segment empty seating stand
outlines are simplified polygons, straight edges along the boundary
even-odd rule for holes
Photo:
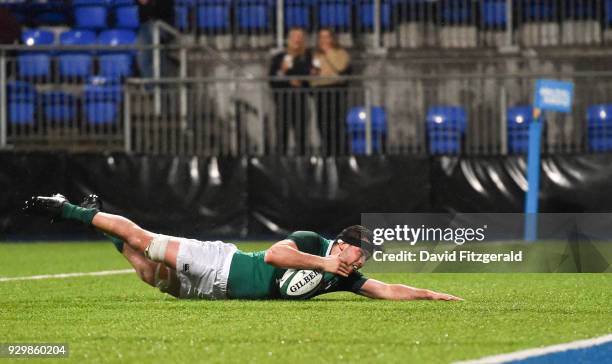
[[[8,8],[15,17],[19,23],[23,24],[27,23],[31,15],[31,3],[27,0],[13,0],[13,1],[2,3],[1,1],[2,6]]]
[[[34,50],[32,51],[20,51],[17,57],[18,69],[19,69],[18,73],[21,78],[36,79],[42,79],[49,78],[51,73],[51,68],[52,50]],[[40,46],[52,45],[55,41],[53,32],[42,30],[27,30],[22,33],[22,44],[33,47]]]
[[[181,31],[188,31],[193,27],[192,22],[192,18],[191,14],[195,12],[195,0],[176,0],[174,8],[175,14],[174,22],[175,27]]]
[[[346,31],[350,30],[351,22],[351,0],[318,0],[318,25],[321,27],[327,27],[335,29],[337,31]]]
[[[506,30],[508,19],[508,15],[507,0],[483,0],[481,3],[481,16],[480,31],[482,43],[487,46],[491,46],[498,47],[506,44],[507,35],[506,34]]]
[[[529,126],[533,119],[533,110],[532,106],[516,106],[508,109],[507,114],[507,128],[508,150],[508,154],[522,154],[528,152],[529,130]]]
[[[510,10],[506,0],[380,0],[381,45],[385,47],[415,48],[425,46],[449,48],[473,48],[481,46],[499,47],[509,42],[517,42],[524,46],[601,45],[612,40],[612,0],[513,0]],[[237,48],[271,46],[269,37],[258,42],[235,40],[241,35],[273,35],[277,22],[277,0],[174,0],[175,27],[184,32],[198,31],[205,45],[209,35],[232,35],[225,41]],[[14,15],[24,24],[71,26],[75,29],[104,30],[111,28],[136,29],[140,27],[137,0],[4,0],[0,5],[10,7]],[[375,0],[282,0],[285,30],[292,27],[302,27],[311,31],[323,27],[332,27],[338,34],[341,44],[349,47],[355,44],[353,36],[365,46],[373,46],[374,10]],[[510,25],[512,34],[505,35],[506,25]],[[512,24],[508,24],[508,13],[512,13]]]
[[[59,73],[62,78],[79,78],[83,79],[90,76],[93,70],[93,52],[82,50],[64,50],[59,53],[58,60]],[[71,30],[62,33],[60,36],[60,45],[77,46],[96,45],[96,33],[86,30]]]
[[[392,13],[392,6],[391,1],[396,2],[398,0],[380,0],[380,9],[379,20],[381,35],[380,41],[373,38],[373,33],[375,29],[375,4],[374,0],[355,0],[357,24],[357,29],[361,34],[363,43],[367,46],[377,43],[385,47],[397,47],[397,34],[392,32],[396,22]]]
[[[603,28],[603,38],[608,44],[612,39],[612,0],[603,0],[604,2],[603,19],[602,24]]]
[[[517,0],[520,25],[519,31],[521,44],[528,47],[535,46],[551,46],[558,45],[560,41],[560,34],[558,19],[558,6],[559,2],[555,0]]]
[[[231,25],[230,21],[231,7],[231,3],[226,0],[197,0],[197,21],[198,29],[205,34],[222,34],[230,31]]]
[[[73,5],[74,23],[74,27],[81,29],[89,29],[100,30],[108,27],[107,18],[108,15],[107,0],[73,0],[72,5]]]
[[[602,38],[602,32],[600,20],[598,19],[599,7],[596,1],[588,0],[575,0],[563,2],[561,9],[561,40],[562,44],[583,44],[587,45],[600,43]]]
[[[594,151],[608,151],[612,150],[612,104],[601,104],[599,105],[592,105],[587,110],[587,134],[589,150]]]
[[[494,29],[504,29],[507,23],[507,0],[483,0],[481,3],[481,21],[483,28]]]
[[[133,68],[134,50],[125,49],[121,50],[100,52],[99,59],[99,74],[103,76],[114,78],[123,78],[133,74]],[[111,46],[134,45],[136,37],[132,30],[120,29],[112,29],[100,33],[98,37],[98,44]]]
[[[294,27],[300,27],[309,30],[312,28],[312,24],[311,17],[313,5],[313,0],[284,0],[284,24],[287,29]]]
[[[239,47],[243,47],[248,44],[248,48],[267,48],[271,46],[273,41],[272,30],[272,21],[274,17],[275,0],[235,0],[235,10],[236,24],[238,35],[235,40],[235,45]]]
[[[375,9],[374,0],[357,0],[357,7],[358,23],[362,31],[370,31],[374,29],[375,19],[374,15],[375,13]],[[391,12],[391,3],[387,0],[382,0],[380,3],[380,23],[381,29],[386,30],[390,29],[392,21]]]
[[[84,107],[84,119],[91,125],[112,125],[116,124],[119,116],[119,110],[122,99],[122,89],[118,79],[114,78],[98,77],[92,77],[85,86]]]
[[[346,122],[351,154],[360,155],[366,154],[366,139],[367,115],[365,107],[354,107],[349,110]],[[370,112],[371,130],[371,147],[372,153],[380,153],[384,151],[387,131],[386,111],[381,107],[372,107]]]
[[[14,81],[8,83],[7,87],[8,93],[8,120],[10,125],[33,125],[35,120],[35,111],[37,99],[36,91],[32,84],[22,81]]]
[[[113,0],[112,4],[115,16],[115,28],[132,29],[137,29],[140,25],[139,12],[138,5],[134,2],[137,0]]]
[[[41,94],[43,102],[45,120],[52,123],[56,123],[60,122],[64,123],[73,122],[75,119],[77,107],[76,98],[71,94],[61,91],[52,91]]]
[[[465,109],[459,106],[434,106],[429,109],[426,116],[426,125],[428,146],[430,154],[448,154],[452,155],[461,153],[462,147],[462,143],[467,125],[467,117]]]
[[[218,49],[229,49],[235,39],[232,35],[232,2],[229,0],[196,0],[196,17],[197,29],[200,35],[200,42],[214,47]]]
[[[236,0],[236,18],[239,31],[244,32],[253,32],[270,31],[271,27],[272,13],[273,5],[270,0]]]
[[[69,19],[69,13],[66,8],[66,4],[64,0],[48,0],[44,1],[32,1],[29,7],[31,14],[34,18],[36,24],[55,25],[62,25],[67,23]]]
[[[424,46],[436,46],[438,41],[435,36],[435,26],[432,15],[435,14],[434,7],[437,3],[424,0],[406,0],[404,1],[398,0],[393,2],[393,13],[397,19],[398,25],[399,47],[404,48],[418,48]]]
[[[477,43],[477,29],[474,22],[475,16],[475,3],[471,1],[448,1],[439,3],[439,14],[441,26],[439,33],[439,43],[442,47],[449,48],[467,48],[476,47]]]
[[[283,20],[285,30],[294,27],[303,27],[310,31],[329,26],[335,30],[342,45],[352,47],[356,40],[367,47],[377,44],[390,48],[442,47],[447,48],[474,48],[482,46],[497,47],[516,42],[523,46],[600,45],[612,40],[612,0],[513,0],[510,10],[506,0],[380,0],[381,39],[373,38],[375,0],[284,0]],[[208,43],[209,35],[229,35],[220,42],[228,47],[242,48],[272,46],[277,23],[277,0],[174,0],[175,27],[184,32],[198,32],[203,44],[218,45],[219,37]],[[9,0],[1,6],[8,6],[23,24],[71,25],[74,29],[105,30],[110,28],[137,29],[140,25],[136,0]],[[265,40],[241,39],[240,35],[259,36],[266,34]],[[508,13],[512,13],[512,25],[508,23]],[[511,35],[504,34],[509,24]]]

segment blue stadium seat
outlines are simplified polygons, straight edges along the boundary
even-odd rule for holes
[[[593,151],[608,151],[612,150],[612,104],[601,104],[599,105],[592,105],[587,110],[587,133],[589,149]]]
[[[595,1],[589,0],[575,0],[571,1],[564,2],[562,9],[564,10],[562,15],[564,19],[574,19],[578,20],[595,19],[597,18],[598,6]]]
[[[33,125],[35,120],[36,91],[31,83],[20,81],[14,81],[8,83],[7,87],[8,91],[8,122],[14,125]]]
[[[471,2],[457,1],[451,1],[447,2],[442,2],[440,5],[440,17],[442,21],[443,25],[461,24],[465,24],[470,22],[473,17],[473,11],[471,6]]]
[[[348,112],[346,121],[351,153],[358,155],[366,154],[366,128],[367,116],[365,107],[353,107]],[[371,144],[373,153],[377,153],[382,151],[387,131],[386,113],[383,107],[371,107]]]
[[[134,51],[130,50],[118,50],[116,51],[106,51],[99,56],[100,75],[115,78],[121,78],[131,75],[133,71],[133,65]],[[122,45],[132,45],[135,43],[136,37],[135,33],[129,30],[123,29],[114,29],[101,32],[98,37],[98,44],[103,45],[119,46]]]
[[[398,19],[399,21],[410,22],[429,20],[431,19],[431,14],[434,14],[433,8],[437,3],[426,0],[393,0],[394,11],[395,13],[399,12]]]
[[[24,24],[28,23],[31,16],[31,8],[29,0],[14,0],[8,3],[4,3],[2,6],[8,8],[18,21],[20,24]]]
[[[342,31],[350,29],[351,21],[351,0],[318,0],[318,23],[319,27],[327,27]]]
[[[76,28],[87,29],[102,29],[107,28],[108,0],[73,0],[74,25]]]
[[[53,32],[45,30],[39,29],[33,29],[22,32],[22,42],[26,45],[30,46],[43,45],[52,45],[55,41],[55,37]]]
[[[244,31],[251,31],[253,30],[258,31],[267,30],[271,28],[270,13],[272,9],[267,0],[236,0],[236,16],[238,29]]]
[[[17,61],[19,68],[19,76],[23,78],[45,78],[50,76],[51,68],[51,51],[47,50],[41,50],[37,51],[20,51],[17,57]],[[42,30],[27,30],[22,33],[22,43],[28,46],[35,47],[41,45],[52,45],[55,41],[53,32]]]
[[[357,6],[358,19],[360,28],[365,29],[370,29],[370,30],[374,28],[374,12],[375,8],[373,0],[360,0]],[[389,1],[382,0],[380,7],[380,21],[382,29],[389,29],[391,26],[391,5]]]
[[[34,19],[37,24],[56,25],[68,24],[69,15],[64,0],[47,0],[45,1],[32,1],[29,8],[32,15],[33,15]]]
[[[482,25],[486,28],[500,28],[506,26],[507,18],[507,4],[506,0],[484,0],[481,4],[481,15]]]
[[[285,27],[288,29],[294,27],[300,27],[306,29],[311,29],[311,21],[310,16],[312,5],[310,0],[286,0],[284,3],[284,16]]]
[[[86,121],[93,125],[101,125],[116,124],[119,116],[119,107],[122,100],[122,91],[121,84],[116,79],[101,77],[92,77],[86,85],[85,90],[84,115]]]
[[[90,76],[92,72],[92,63],[93,59],[92,52],[88,51],[63,51],[58,55],[59,72],[62,77],[77,77],[84,78]],[[96,45],[96,34],[93,32],[85,30],[72,30],[61,33],[60,35],[60,44],[65,45]]]
[[[228,31],[230,28],[230,1],[224,0],[198,0],[197,7],[197,23],[199,29],[207,33],[220,33]]]
[[[507,127],[508,149],[508,154],[519,154],[528,152],[529,136],[529,126],[533,119],[533,110],[532,106],[516,106],[508,109],[507,114]]]
[[[120,1],[124,1],[122,0],[71,0],[72,6],[112,6],[115,2]]]
[[[75,120],[76,110],[76,98],[70,94],[60,91],[51,91],[53,92],[48,92],[41,95],[43,100],[44,114],[47,121],[52,122],[69,122]]]
[[[604,23],[608,25],[612,25],[612,0],[605,0],[604,7]]]
[[[429,146],[429,150],[431,154],[456,154],[460,153],[462,140],[467,126],[467,115],[464,107],[454,106],[435,106],[428,109],[426,117],[426,127]]]
[[[190,28],[190,15],[194,10],[195,0],[179,0],[175,2],[174,11],[175,9],[175,27],[180,30],[184,31]]]
[[[113,5],[115,16],[115,28],[136,29],[140,27],[139,10],[138,6],[134,0],[114,0]]]
[[[554,21],[556,18],[557,7],[556,0],[522,0],[521,5],[522,9],[521,14],[521,21]]]

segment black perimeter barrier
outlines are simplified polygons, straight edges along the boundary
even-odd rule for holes
[[[523,212],[526,162],[524,157],[450,157],[386,156],[321,158],[317,157],[268,157],[212,158],[135,155],[122,153],[92,154],[25,152],[0,152],[0,240],[33,239],[100,238],[94,231],[70,222],[49,223],[48,219],[24,216],[21,210],[24,201],[32,195],[45,195],[61,192],[77,204],[84,195],[95,192],[103,198],[105,211],[126,216],[145,228],[155,232],[201,239],[232,238],[236,239],[278,236],[293,230],[306,229],[334,235],[348,225],[360,223],[360,212]],[[612,154],[580,154],[543,157],[540,199],[542,212],[612,212]]]

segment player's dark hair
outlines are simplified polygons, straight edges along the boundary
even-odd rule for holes
[[[336,240],[341,240],[346,243],[364,249],[370,257],[377,248],[372,242],[372,232],[364,226],[360,225],[353,225],[344,229],[336,238]]]

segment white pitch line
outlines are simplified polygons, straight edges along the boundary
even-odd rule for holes
[[[124,269],[122,270],[113,270],[93,272],[85,272],[65,273],[44,275],[40,275],[17,277],[0,277],[0,282],[16,281],[33,280],[54,279],[69,278],[73,277],[90,276],[103,276],[125,274],[131,273],[135,272],[134,269]]]
[[[553,353],[586,348],[612,342],[612,334],[599,337],[545,347],[530,349],[509,353],[486,357],[479,359],[465,361],[455,362],[455,364],[492,364],[503,363],[531,358]]]

